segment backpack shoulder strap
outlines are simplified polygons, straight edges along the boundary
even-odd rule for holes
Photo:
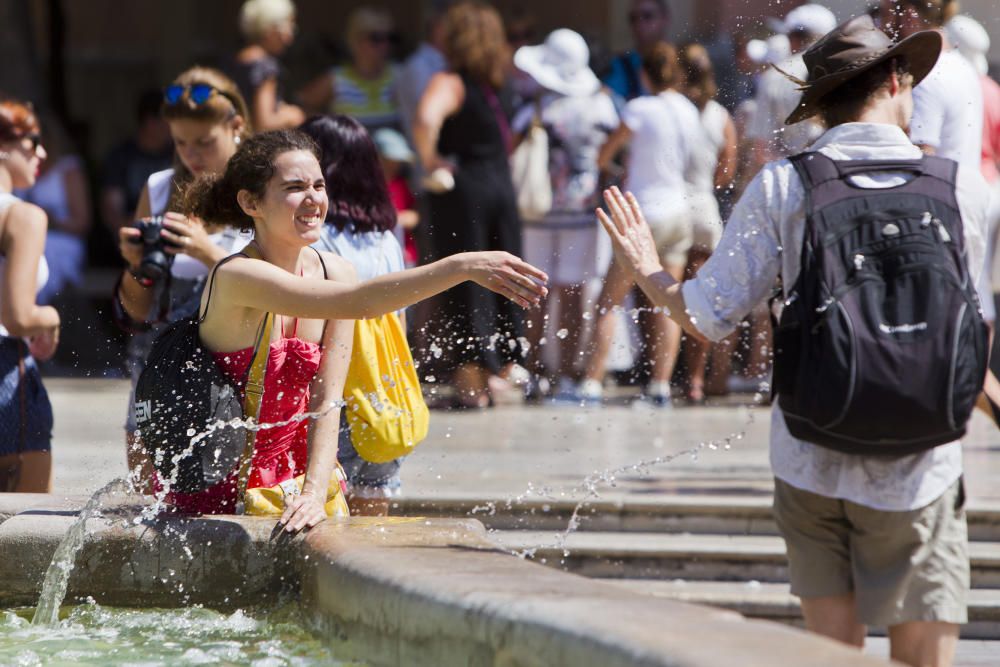
[[[923,170],[926,175],[948,182],[950,185],[955,186],[957,182],[958,163],[956,161],[933,155],[925,155],[922,159]]]
[[[203,323],[207,316],[213,292],[214,282],[216,271],[222,266],[237,257],[249,257],[246,253],[241,251],[228,256],[219,261],[212,269],[210,273],[207,287],[208,295],[205,305],[204,312],[199,314],[198,321],[199,324]]]
[[[320,263],[323,271],[324,279],[329,279],[327,267],[321,253],[315,248],[312,248],[316,253]]]

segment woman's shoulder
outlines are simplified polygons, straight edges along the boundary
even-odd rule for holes
[[[357,282],[358,279],[356,270],[352,263],[333,252],[317,250],[318,255],[325,267],[327,279],[342,282]]]
[[[5,239],[9,238],[11,233],[24,234],[36,234],[44,238],[48,225],[48,218],[46,212],[36,204],[24,201],[13,195],[7,197],[0,195],[0,235]]]

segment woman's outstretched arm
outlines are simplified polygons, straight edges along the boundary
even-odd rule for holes
[[[332,281],[318,281],[296,276],[265,261],[239,258],[219,268],[215,286],[218,302],[295,317],[314,319],[366,319],[399,310],[469,280],[506,297],[525,308],[536,305],[546,293],[547,274],[509,253],[496,251],[457,254],[427,265],[385,275],[357,284]]]

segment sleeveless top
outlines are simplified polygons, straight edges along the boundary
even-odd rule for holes
[[[381,75],[373,80],[363,79],[350,64],[333,68],[334,81],[333,86],[334,98],[329,111],[333,114],[345,114],[353,117],[365,126],[370,132],[377,128],[389,126],[399,127],[399,112],[395,97],[396,80],[398,71],[395,65],[387,65]]]
[[[39,262],[36,277],[36,294],[42,289],[48,280],[49,274],[48,264],[44,254],[39,258]],[[0,213],[4,212],[13,204],[21,200],[11,193],[0,193]],[[0,295],[2,295],[3,272],[6,260],[3,256],[0,256]],[[0,323],[0,336],[9,336],[8,331]]]
[[[496,107],[496,94],[490,89],[462,75],[462,79],[465,89],[465,100],[459,111],[445,120],[440,131],[438,143],[439,154],[446,158],[455,160],[460,167],[478,163],[492,163],[501,164],[507,170],[507,145],[501,124],[506,121],[498,115]]]

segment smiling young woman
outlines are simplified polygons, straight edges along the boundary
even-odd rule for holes
[[[58,345],[60,318],[54,307],[36,305],[36,294],[48,279],[48,268],[43,255],[48,218],[42,208],[20,200],[10,192],[16,188],[29,188],[34,184],[46,155],[39,138],[40,128],[33,109],[28,104],[14,100],[5,100],[0,103],[0,277],[0,377],[4,378],[0,385],[0,491],[49,492],[51,481],[51,453],[52,410],[34,359],[50,359]]]
[[[536,305],[545,292],[546,274],[505,252],[461,253],[421,267],[356,283],[354,268],[343,258],[308,247],[320,240],[329,205],[316,144],[302,132],[276,131],[253,136],[240,146],[221,175],[198,179],[185,196],[187,214],[215,223],[253,230],[261,259],[238,257],[217,267],[212,285],[203,293],[200,339],[233,382],[239,385],[250,362],[258,329],[267,312],[275,314],[259,422],[286,425],[261,430],[256,439],[248,487],[271,486],[304,473],[303,493],[289,503],[282,521],[290,531],[314,525],[325,517],[326,490],[336,464],[340,410],[335,402],[340,400],[351,355],[353,319],[373,317],[401,309],[469,279],[499,293],[525,308]],[[182,509],[207,513],[232,511],[236,504],[236,481],[234,477],[198,494],[173,494],[170,500]],[[306,410],[323,413],[313,420],[300,420]]]

